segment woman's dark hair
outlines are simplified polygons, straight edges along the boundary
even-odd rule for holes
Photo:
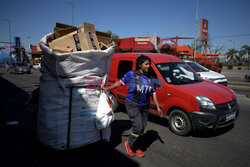
[[[141,55],[137,58],[136,63],[136,70],[140,69],[140,67],[147,59],[151,65],[151,59],[148,57],[144,55]]]

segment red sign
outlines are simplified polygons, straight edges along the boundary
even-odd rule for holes
[[[207,42],[208,36],[208,20],[202,18],[201,21],[200,37],[200,40],[203,41]]]

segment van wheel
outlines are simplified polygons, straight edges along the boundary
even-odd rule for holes
[[[113,94],[109,94],[111,95],[109,96],[111,100],[111,103],[113,112],[115,112],[119,106],[119,105],[114,95]]]
[[[171,131],[178,135],[185,136],[189,134],[191,132],[192,128],[191,123],[188,117],[185,112],[184,112],[180,110],[173,110],[170,115],[169,118],[169,124]]]

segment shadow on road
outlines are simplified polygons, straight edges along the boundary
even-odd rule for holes
[[[85,146],[78,149],[61,151],[52,150],[40,143],[36,137],[35,130],[35,123],[33,119],[32,114],[28,112],[25,106],[26,101],[28,100],[29,94],[20,89],[0,76],[0,114],[1,118],[0,135],[0,164],[4,164],[8,166],[49,166],[57,167],[58,166],[88,166],[104,166],[102,165],[113,167],[129,166],[131,167],[140,165],[133,160],[114,148],[119,144],[122,131],[130,127],[128,122],[115,122],[113,126],[115,132],[111,137],[111,142],[109,143],[102,141]],[[6,121],[15,121],[19,123],[12,125],[6,125]],[[118,128],[114,127],[118,124],[119,124]]]
[[[233,123],[232,125],[228,126],[227,127],[214,130],[210,130],[198,131],[193,132],[192,135],[194,137],[203,138],[207,138],[219,136],[224,134],[228,132],[232,129],[233,129],[234,125]]]
[[[153,130],[149,130],[140,138],[138,139],[141,139],[137,142],[141,143],[141,147],[142,151],[146,151],[148,147],[149,148],[151,145],[151,144],[157,140],[158,140],[163,144],[165,143],[161,138],[158,133],[158,132]]]

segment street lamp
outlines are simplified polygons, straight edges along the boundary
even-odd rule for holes
[[[11,28],[10,27],[11,27],[10,23],[10,19],[4,19],[4,21],[7,21],[9,23],[9,47],[11,47]]]
[[[72,26],[74,26],[74,19],[73,15],[74,11],[73,13],[74,9],[74,4],[72,2],[66,1],[66,4],[72,5]]]

